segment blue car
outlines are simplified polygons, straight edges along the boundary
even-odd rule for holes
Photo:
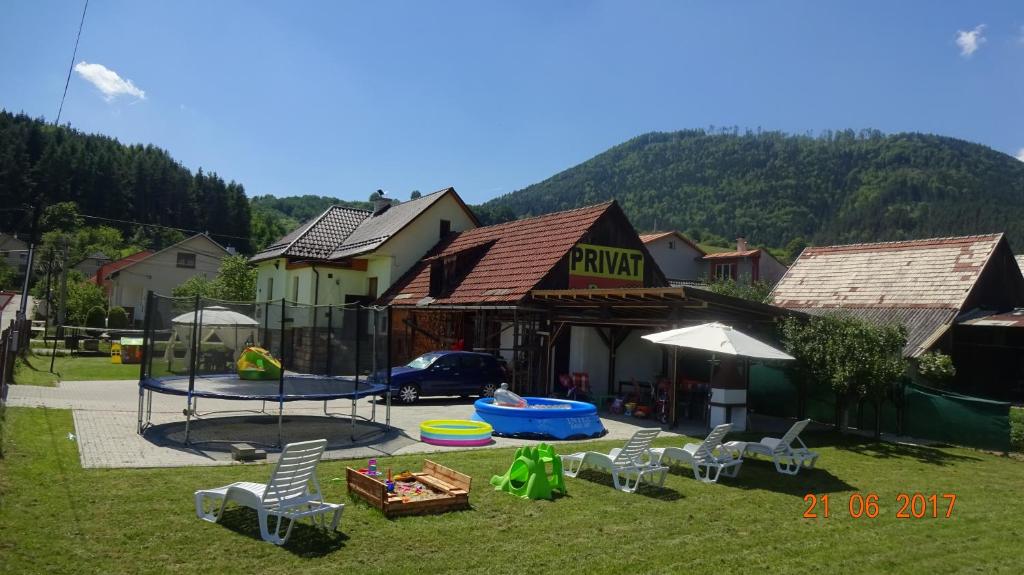
[[[391,368],[391,394],[400,403],[411,404],[425,396],[460,396],[479,395],[483,397],[493,396],[494,392],[505,378],[505,370],[495,357],[487,354],[462,351],[436,351],[421,355],[406,365]]]

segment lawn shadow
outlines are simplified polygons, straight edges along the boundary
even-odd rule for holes
[[[807,493],[823,494],[841,492],[858,491],[857,487],[848,483],[824,468],[803,469],[796,475],[786,475],[777,472],[774,465],[770,459],[756,459],[748,457],[744,459],[742,467],[736,478],[719,478],[719,484],[730,487],[747,490],[764,490],[803,498]]]
[[[934,446],[927,446],[903,443],[894,443],[853,436],[839,438],[834,447],[838,450],[847,451],[861,455],[878,459],[910,458],[922,463],[939,466],[947,466],[956,463],[982,461],[977,457],[953,453]]]
[[[677,491],[664,487],[657,486],[644,481],[640,486],[635,493],[636,494],[655,499],[666,501],[676,501],[685,497]],[[586,469],[578,473],[576,478],[605,486],[611,489],[615,489],[611,474],[592,469]]]
[[[349,537],[340,531],[330,532],[316,527],[307,522],[297,522],[286,544],[280,547],[297,556],[307,558],[323,557],[343,547]],[[254,510],[244,507],[233,507],[224,511],[218,524],[237,533],[262,542],[257,514]],[[271,529],[275,524],[275,518],[269,518]]]

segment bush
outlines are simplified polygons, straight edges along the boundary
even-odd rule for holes
[[[124,329],[129,327],[128,322],[128,317],[126,311],[121,307],[112,307],[107,314],[107,327],[113,329]]]
[[[927,352],[918,359],[917,369],[919,374],[932,386],[940,389],[945,388],[955,375],[956,371],[950,356],[939,352]]]
[[[1024,453],[1024,408],[1012,407],[1010,410],[1010,449],[1013,451]]]
[[[106,313],[102,307],[95,306],[90,308],[86,315],[86,327],[101,328],[105,328],[106,318]]]

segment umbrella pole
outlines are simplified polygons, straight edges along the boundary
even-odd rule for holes
[[[716,356],[713,351],[709,363],[709,374],[708,389],[706,398],[706,403],[704,411],[704,421],[706,426],[706,430],[710,429],[710,418],[711,400],[713,391],[713,381],[714,369],[716,362]]]
[[[672,372],[672,379],[670,383],[670,413],[671,427],[674,428],[678,426],[677,413],[677,401],[676,397],[677,377],[677,348],[673,345],[672,361],[673,359]]]

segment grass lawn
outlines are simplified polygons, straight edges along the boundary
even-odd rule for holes
[[[745,463],[739,477],[714,486],[697,483],[686,471],[675,469],[664,489],[649,488],[632,495],[613,490],[608,476],[595,472],[581,479],[567,479],[569,495],[551,502],[522,500],[490,489],[488,477],[506,470],[513,450],[501,449],[434,454],[429,457],[473,476],[472,510],[433,516],[386,519],[365,504],[347,499],[341,485],[327,480],[344,475],[345,462],[324,462],[318,470],[328,498],[347,502],[340,534],[328,535],[300,524],[285,548],[260,541],[254,513],[244,509],[228,510],[220,526],[200,521],[193,515],[192,491],[240,480],[266,481],[268,465],[168,469],[83,470],[79,466],[70,411],[16,408],[7,410],[6,459],[0,460],[0,557],[3,573],[259,573],[516,573],[558,572],[581,573],[784,572],[1018,572],[1023,563],[1024,462],[960,448],[937,449],[866,443],[829,434],[811,435],[809,443],[821,452],[820,469],[792,477],[779,476],[764,460]],[[951,518],[896,519],[897,493],[955,493],[958,498]],[[879,494],[879,517],[851,519],[847,503],[852,492]],[[830,518],[803,519],[805,494],[830,495]],[[419,468],[421,455],[378,459],[381,468]],[[586,446],[604,451],[620,442],[597,441]]]
[[[38,356],[32,355],[27,364],[19,360],[15,370],[14,379],[17,384],[29,385],[54,386],[59,381],[123,380],[138,379],[140,366],[136,365],[112,364],[109,357],[97,357],[59,356],[55,358],[54,373],[49,373],[51,357],[47,356]]]

